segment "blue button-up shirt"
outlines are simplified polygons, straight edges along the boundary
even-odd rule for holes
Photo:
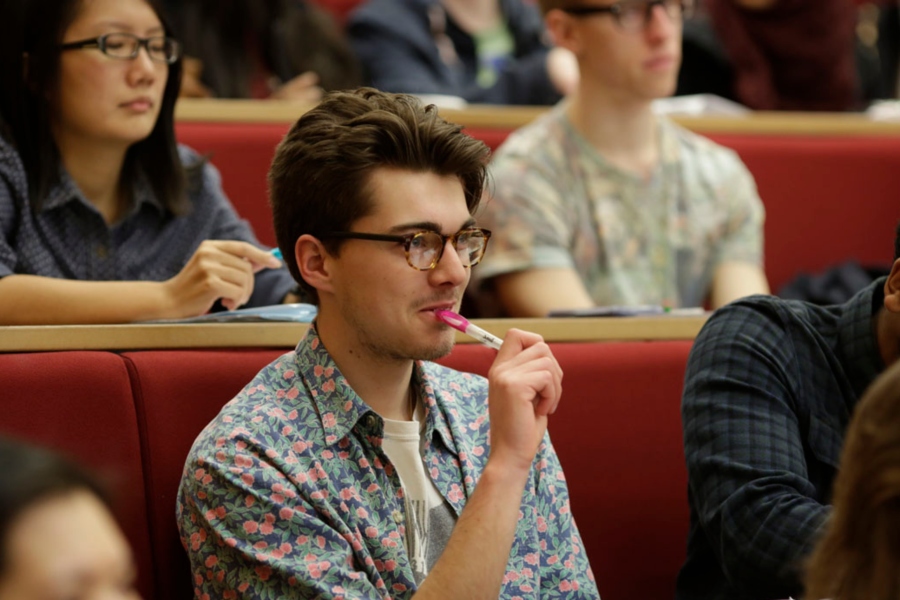
[[[398,474],[382,449],[384,421],[361,400],[338,370],[312,326],[295,351],[281,357],[261,371],[200,434],[188,456],[179,494],[177,512],[182,541],[190,556],[197,597],[261,599],[276,598],[409,598],[417,587],[404,544],[405,524],[403,493]],[[519,520],[501,591],[501,599],[598,598],[597,588],[571,511],[565,478],[548,435],[538,451],[521,502]],[[487,382],[483,377],[459,372],[428,362],[415,362],[413,378],[418,400],[425,408],[423,461],[436,487],[458,517],[475,488],[490,454]]]
[[[189,213],[179,216],[173,215],[154,194],[145,178],[140,177],[133,191],[133,202],[130,212],[119,222],[110,227],[99,212],[85,197],[69,174],[61,167],[60,182],[53,187],[37,213],[31,208],[25,168],[16,150],[0,136],[0,278],[17,273],[68,279],[98,281],[164,281],[178,274],[202,242],[208,239],[245,241],[260,246],[247,222],[239,218],[222,191],[219,172],[209,163],[201,168],[199,185],[191,185],[188,193]],[[248,306],[278,304],[295,285],[287,269],[262,269],[256,276],[254,291]],[[179,154],[184,165],[197,164],[199,155],[182,146]]]

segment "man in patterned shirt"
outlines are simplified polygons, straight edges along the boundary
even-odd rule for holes
[[[751,176],[736,154],[653,114],[651,102],[674,92],[679,67],[682,21],[694,0],[540,0],[545,19],[558,44],[572,51],[578,60],[581,81],[576,92],[533,123],[512,134],[499,149],[492,163],[494,193],[479,220],[494,232],[491,252],[474,276],[473,290],[485,315],[542,316],[555,309],[574,309],[608,305],[699,306],[708,301],[714,308],[750,293],[769,293],[762,267],[762,226],[765,213]]]
[[[429,361],[451,352],[454,333],[436,318],[435,310],[458,308],[471,268],[481,260],[490,232],[476,228],[472,215],[482,196],[488,149],[409,97],[366,90],[333,94],[297,122],[278,148],[269,177],[276,233],[287,264],[297,281],[318,300],[319,316],[297,348],[264,368],[198,437],[187,459],[177,507],[181,537],[190,556],[197,598],[472,598],[598,598],[597,589],[570,509],[565,478],[546,431],[547,420],[558,404],[562,372],[546,344],[536,335],[511,329],[495,359],[487,379],[447,369]]]
[[[677,579],[676,600],[772,600],[803,596],[803,565],[831,512],[831,488],[838,468],[845,432],[859,398],[879,374],[900,357],[900,226],[894,244],[894,262],[890,274],[873,282],[844,304],[826,307],[768,296],[741,299],[717,311],[704,326],[693,345],[686,370],[682,409],[691,519],[686,561]]]

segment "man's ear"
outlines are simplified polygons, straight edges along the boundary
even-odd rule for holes
[[[295,256],[300,274],[306,282],[320,292],[332,291],[332,279],[329,266],[329,260],[330,256],[319,239],[309,234],[304,234],[297,239],[294,250]]]
[[[546,13],[544,18],[546,27],[554,45],[566,48],[578,56],[580,48],[580,41],[572,16],[559,9],[552,9]]]
[[[890,272],[884,286],[884,308],[893,313],[900,314],[900,259],[896,259]]]

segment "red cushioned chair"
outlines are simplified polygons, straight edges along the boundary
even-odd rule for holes
[[[864,265],[887,265],[892,262],[894,233],[900,214],[896,191],[900,169],[900,137],[838,137],[716,134],[708,137],[736,150],[754,176],[767,213],[765,228],[765,270],[772,290],[776,291],[802,272],[813,273],[853,258]]]
[[[157,600],[190,600],[193,596],[189,562],[178,537],[175,515],[176,496],[186,457],[197,435],[218,413],[223,405],[234,397],[262,368],[285,350],[251,350],[153,351],[124,353],[123,358],[132,377],[132,391],[141,424],[144,443],[144,468],[147,484],[146,499],[149,516],[152,550],[157,569]]]
[[[149,599],[156,597],[153,575],[156,570],[151,556],[137,420],[132,399],[128,374],[120,357],[108,352],[71,351],[42,353],[0,354],[0,380],[3,390],[0,401],[0,433],[47,446],[93,469],[114,493],[115,513],[133,549],[138,570],[138,588],[143,597]]]
[[[563,397],[559,410],[550,419],[551,438],[566,475],[574,514],[603,600],[629,600],[671,598],[674,594],[676,575],[685,557],[689,515],[687,503],[687,478],[682,442],[680,403],[684,372],[691,341],[617,343],[552,343],[551,348],[564,370]],[[486,374],[493,357],[493,351],[479,345],[464,352],[457,351],[440,362],[461,370]]]

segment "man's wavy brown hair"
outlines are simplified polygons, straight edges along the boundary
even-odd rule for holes
[[[480,202],[486,179],[490,150],[486,145],[462,132],[462,126],[443,120],[434,105],[425,106],[414,96],[386,93],[370,88],[361,88],[353,91],[329,93],[318,106],[303,115],[294,125],[278,147],[268,176],[271,204],[277,241],[291,274],[312,297],[316,299],[316,292],[301,277],[294,255],[294,246],[300,235],[309,234],[320,239],[328,252],[337,254],[341,240],[321,239],[328,232],[349,230],[355,221],[371,213],[373,206],[369,183],[370,176],[377,168],[389,168],[456,176],[462,184],[470,215],[475,212]]]

